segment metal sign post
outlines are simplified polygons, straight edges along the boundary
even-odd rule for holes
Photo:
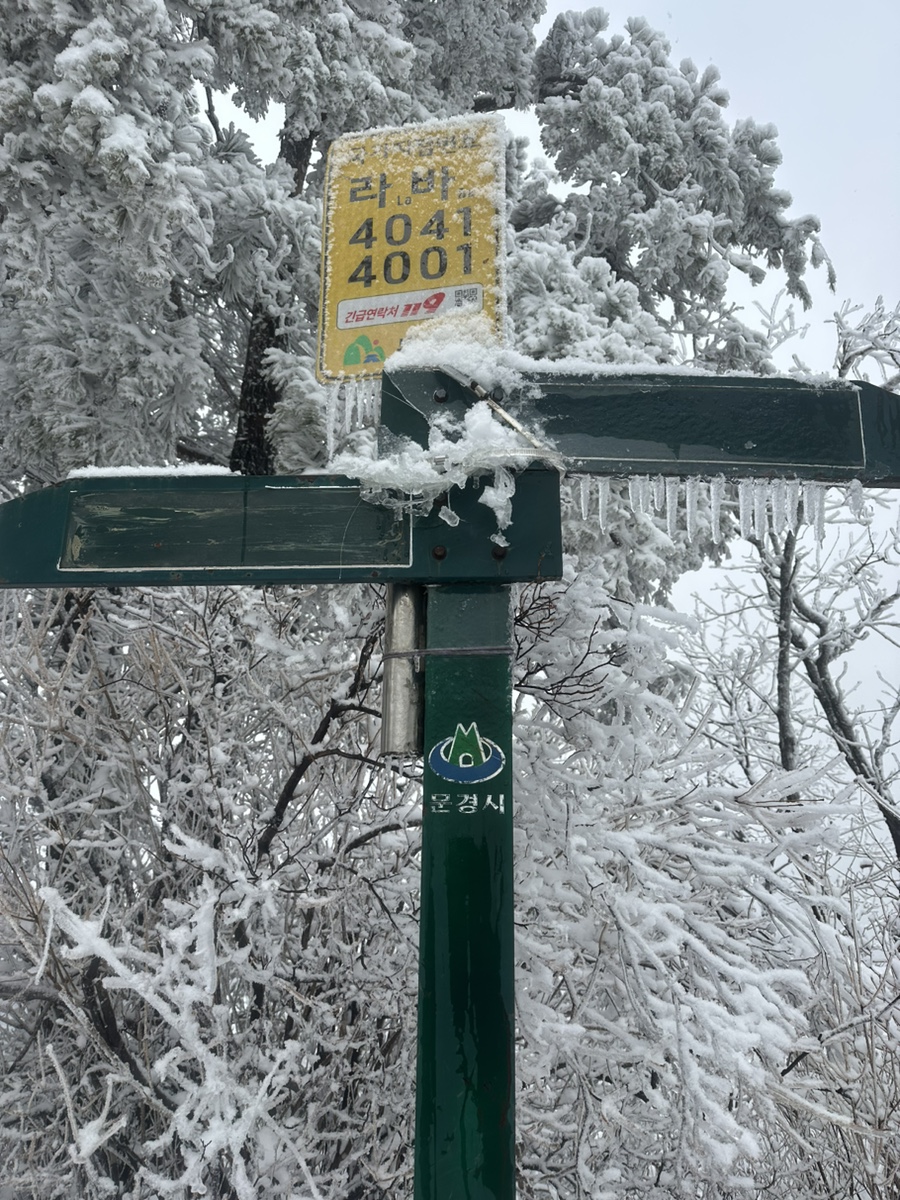
[[[0,504],[0,587],[53,587],[354,582],[436,583],[450,581],[510,582],[557,575],[561,564],[557,475],[537,469],[521,473],[513,503],[515,529],[501,555],[489,537],[496,528],[492,512],[480,503],[475,484],[454,492],[453,504],[460,523],[452,528],[440,519],[437,506],[428,514],[411,517],[400,496],[394,509],[363,502],[357,480],[324,474],[297,476],[180,475],[94,476],[78,478]]]
[[[429,589],[426,646],[423,826],[416,1111],[415,1200],[514,1200],[514,1035],[512,825],[512,728],[509,588],[474,585],[448,585]]]
[[[354,481],[327,476],[273,478],[148,476],[77,479],[0,505],[0,587],[126,586],[147,584],[383,581],[411,591],[392,594],[392,626],[397,632],[397,655],[425,661],[424,784],[415,1200],[513,1200],[515,1190],[513,1054],[512,753],[508,582],[559,578],[562,568],[558,474],[536,468],[518,474],[507,548],[491,541],[494,514],[478,503],[477,480],[453,494],[456,527],[441,522],[438,509],[419,517],[364,503]],[[524,428],[539,428],[571,470],[606,475],[645,474],[786,478],[900,487],[900,398],[866,383],[803,384],[793,380],[628,374],[623,376],[535,377],[503,406]],[[456,375],[423,369],[383,377],[382,422],[391,433],[427,444],[429,422],[437,413],[461,415],[476,396]],[[391,715],[404,752],[417,722]],[[415,689],[416,669],[401,674],[398,704]],[[426,644],[421,646],[420,584],[427,590]]]

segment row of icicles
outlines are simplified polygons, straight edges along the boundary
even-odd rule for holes
[[[654,476],[633,476],[627,479],[628,500],[635,514],[664,515],[669,536],[674,538],[678,527],[679,513],[683,507],[688,541],[693,540],[699,529],[708,523],[713,543],[721,542],[721,516],[724,504],[737,494],[737,514],[741,536],[747,539],[763,537],[770,528],[774,533],[795,532],[804,525],[813,529],[819,542],[825,535],[825,502],[829,484],[793,479],[744,479],[730,484],[720,475],[710,479]],[[599,518],[600,529],[605,531],[612,478],[604,476],[581,476],[579,494],[582,517],[586,520]],[[847,505],[856,517],[864,512],[864,490],[857,481],[845,487]]]

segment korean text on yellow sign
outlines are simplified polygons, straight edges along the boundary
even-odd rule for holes
[[[411,324],[454,313],[483,313],[494,325],[500,321],[499,226],[503,184],[504,136],[502,124],[495,118],[468,118],[341,137],[330,148],[326,171],[322,277],[317,374],[323,380],[380,373],[385,357],[398,348]]]

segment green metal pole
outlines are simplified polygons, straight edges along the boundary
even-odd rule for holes
[[[514,1036],[510,614],[508,588],[490,585],[448,585],[428,589],[425,703],[425,757],[417,1067],[415,1200],[514,1200]]]

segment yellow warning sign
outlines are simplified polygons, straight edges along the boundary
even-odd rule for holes
[[[317,374],[321,380],[380,373],[385,357],[397,349],[412,324],[453,313],[483,313],[495,325],[501,320],[500,261],[499,247],[505,153],[505,129],[497,117],[479,117],[347,135],[333,142],[327,159]]]

